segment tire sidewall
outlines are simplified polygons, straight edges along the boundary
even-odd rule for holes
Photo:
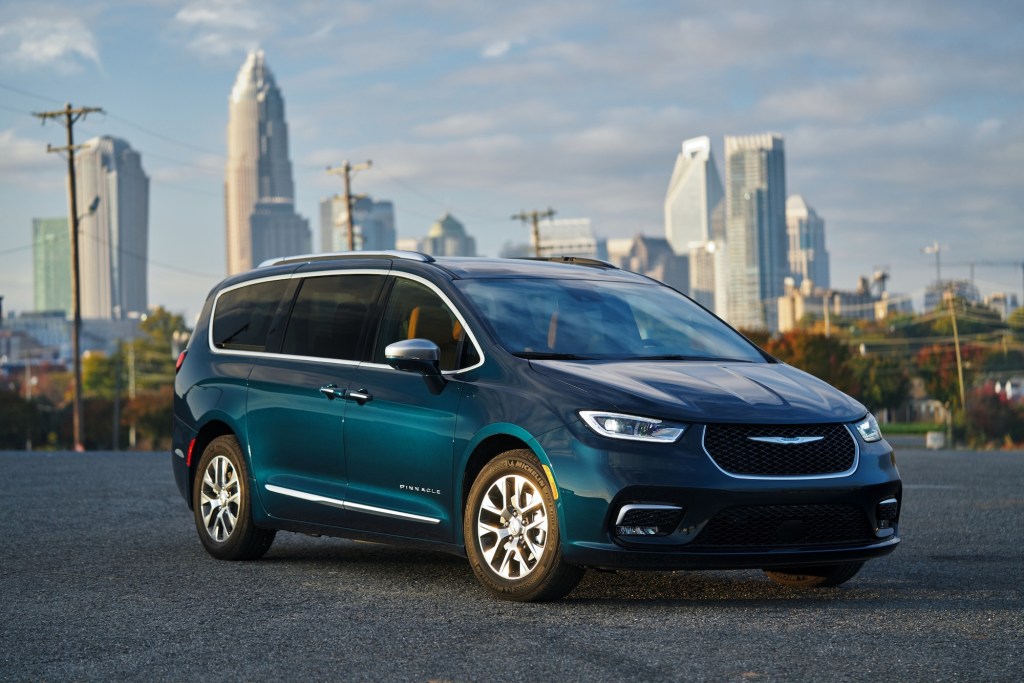
[[[561,560],[559,517],[550,484],[540,465],[532,455],[523,451],[513,451],[501,455],[486,465],[475,480],[468,496],[463,530],[468,558],[475,575],[485,587],[502,597],[514,600],[529,600],[545,590],[552,575],[559,567]],[[543,554],[537,566],[523,579],[506,579],[495,574],[484,558],[477,532],[477,521],[482,497],[498,478],[515,474],[525,478],[540,492],[548,522],[548,529]]]
[[[252,526],[250,511],[249,479],[247,466],[237,439],[232,436],[222,436],[211,441],[204,450],[199,462],[193,484],[193,507],[195,524],[201,543],[212,556],[221,559],[232,559],[236,557]],[[200,493],[205,473],[211,461],[218,456],[226,457],[231,463],[239,480],[239,507],[235,525],[226,541],[219,542],[212,538],[203,523]]]

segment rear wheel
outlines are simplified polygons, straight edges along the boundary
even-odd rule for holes
[[[196,527],[202,544],[213,557],[225,560],[249,560],[259,558],[271,547],[276,531],[256,527],[252,521],[249,478],[241,448],[234,436],[222,436],[213,440],[204,450],[199,462],[193,487],[193,508]]]
[[[504,599],[519,601],[541,601],[558,599],[572,590],[582,577],[584,569],[566,564],[561,557],[559,526],[554,498],[549,482],[532,452],[527,450],[515,450],[501,454],[484,467],[471,488],[464,518],[464,538],[470,563],[477,578],[492,593]]]
[[[855,576],[863,566],[863,562],[849,563],[825,566],[800,568],[784,568],[762,571],[774,582],[784,586],[805,588],[820,587],[830,587],[840,585]]]

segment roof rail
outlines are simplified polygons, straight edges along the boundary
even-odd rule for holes
[[[578,256],[564,255],[566,256],[549,256],[517,257],[523,260],[548,261],[546,262],[566,263],[585,266],[618,269],[620,268],[613,263],[600,259]]]
[[[434,258],[426,253],[398,250],[381,250],[379,251],[353,251],[318,253],[274,258],[266,260],[259,264],[260,268],[277,265],[306,262],[346,259],[369,258],[397,258],[418,261],[427,263],[434,262]]]

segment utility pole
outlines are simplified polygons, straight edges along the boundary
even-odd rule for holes
[[[76,122],[90,113],[102,113],[103,109],[95,107],[84,107],[74,108],[68,102],[63,110],[33,113],[44,122],[51,119],[61,120],[67,132],[67,145],[57,148],[47,145],[47,152],[54,153],[67,152],[71,247],[72,287],[73,320],[72,331],[73,381],[73,433],[74,449],[79,452],[84,451],[83,432],[82,389],[82,374],[80,345],[81,319],[79,252],[79,237],[76,180],[74,161],[74,153],[77,148],[74,142],[73,127]]]
[[[541,211],[535,210],[528,212],[523,211],[510,217],[513,220],[517,220],[525,224],[528,222],[532,223],[532,240],[534,248],[534,256],[541,257],[539,222],[542,219],[549,219],[555,215],[555,210],[549,207],[546,211]]]
[[[962,360],[960,347],[955,309],[954,292],[952,286],[948,290],[949,309],[951,317],[954,339],[958,376],[959,394],[961,402],[961,409],[966,410]]]
[[[327,173],[343,176],[343,186],[344,190],[343,197],[346,208],[347,242],[349,251],[354,251],[355,247],[353,214],[353,198],[350,188],[350,175],[361,170],[366,170],[372,167],[372,161],[368,159],[365,163],[353,165],[347,159],[341,166],[327,167]]]

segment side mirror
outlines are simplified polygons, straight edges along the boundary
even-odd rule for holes
[[[430,340],[415,338],[392,343],[385,348],[385,357],[387,364],[398,370],[410,372],[417,372],[423,375],[431,394],[439,394],[443,388],[445,382],[439,368],[440,350],[437,344]]]

